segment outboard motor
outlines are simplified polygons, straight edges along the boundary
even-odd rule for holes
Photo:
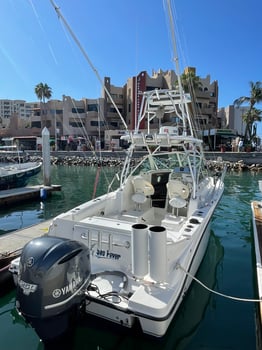
[[[43,236],[32,240],[26,244],[22,251],[19,269],[16,304],[18,311],[35,330],[42,341],[46,342],[51,341],[65,335],[74,328],[75,321],[79,311],[85,299],[84,293],[90,278],[90,259],[89,250],[85,245],[80,242],[51,236]]]

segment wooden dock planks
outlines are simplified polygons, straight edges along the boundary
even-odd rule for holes
[[[22,202],[27,200],[34,199],[41,199],[40,192],[43,187],[46,191],[47,195],[54,191],[60,191],[62,186],[58,185],[54,185],[52,186],[32,186],[17,188],[12,189],[8,190],[1,190],[0,193],[0,207],[13,204],[14,203]]]

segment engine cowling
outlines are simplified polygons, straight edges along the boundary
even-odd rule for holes
[[[85,298],[85,291],[90,279],[90,257],[89,250],[85,245],[80,242],[51,236],[42,236],[31,241],[24,247],[21,255],[18,278],[16,305],[18,310],[29,324],[34,328],[38,335],[44,342],[58,337],[66,333],[73,325],[78,312]]]

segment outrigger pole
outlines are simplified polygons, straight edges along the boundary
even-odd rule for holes
[[[112,97],[110,93],[104,83],[97,70],[88,56],[78,39],[67,22],[64,17],[61,13],[59,7],[55,4],[53,0],[50,0],[50,1],[56,12],[58,16],[59,19],[60,17],[65,26],[68,31],[77,45],[95,74],[97,78],[101,84],[106,93],[117,112],[126,130],[128,130],[127,124],[126,123],[121,114]]]

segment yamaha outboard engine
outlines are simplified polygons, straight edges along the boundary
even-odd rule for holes
[[[16,305],[19,312],[25,319],[35,330],[39,337],[45,342],[52,341],[64,335],[74,327],[76,317],[83,304],[85,297],[84,293],[90,278],[90,259],[89,250],[85,245],[80,242],[51,236],[42,236],[31,241],[24,247],[21,256],[18,278],[17,294]]]

